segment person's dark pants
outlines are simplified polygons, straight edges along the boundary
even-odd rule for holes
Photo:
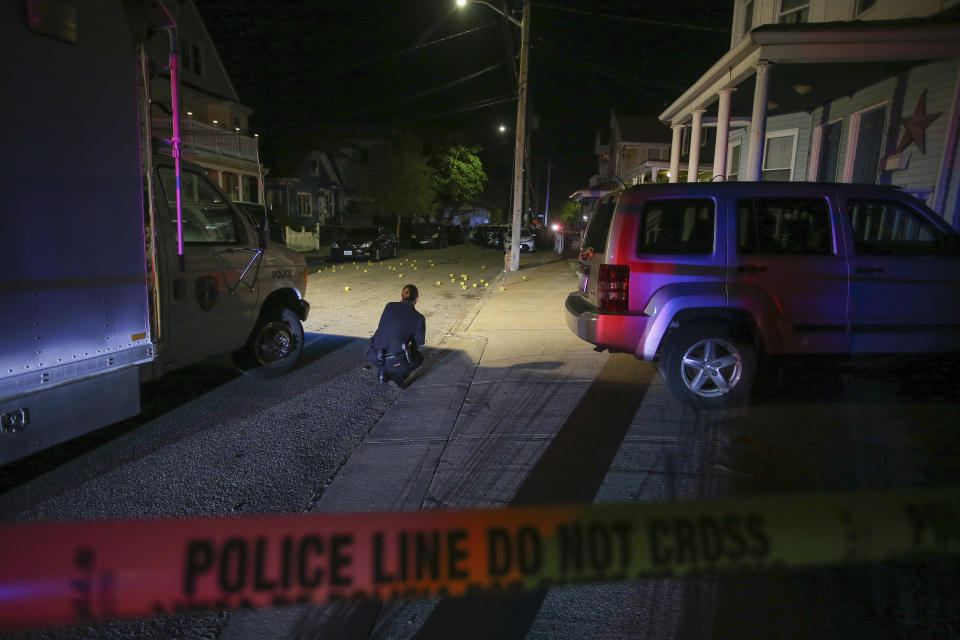
[[[413,351],[411,358],[412,362],[408,362],[403,352],[399,352],[394,354],[386,354],[382,363],[378,359],[376,351],[372,349],[368,351],[367,357],[368,361],[382,371],[384,381],[388,380],[392,377],[403,383],[410,373],[422,364],[423,360],[423,355],[418,351]]]

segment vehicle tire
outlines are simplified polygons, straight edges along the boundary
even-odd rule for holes
[[[304,348],[304,331],[301,321],[293,311],[284,308],[268,312],[263,312],[246,345],[235,357],[236,364],[242,371],[258,378],[276,377],[285,374],[294,368]]]
[[[378,262],[382,259],[380,251],[378,247],[377,249],[375,249],[374,257],[374,261]]]
[[[705,409],[727,408],[741,405],[747,399],[757,366],[757,358],[755,348],[746,337],[733,326],[721,321],[701,321],[682,326],[669,338],[663,349],[659,365],[661,375],[673,395],[689,406]]]

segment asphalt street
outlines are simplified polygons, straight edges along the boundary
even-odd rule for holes
[[[503,275],[499,253],[464,245],[441,250],[412,252],[382,263],[330,265],[317,257],[311,261],[308,353],[299,369],[277,381],[236,377],[121,436],[0,495],[0,519],[14,520],[220,514],[402,510],[591,502],[623,502],[763,493],[782,495],[811,490],[873,489],[954,484],[960,470],[960,397],[952,381],[950,362],[933,359],[789,360],[763,365],[749,406],[736,410],[699,412],[676,403],[650,365],[623,354],[598,353],[567,330],[562,300],[577,285],[569,260],[544,251],[522,258],[520,272]],[[764,575],[658,580],[562,587],[524,595],[210,613],[22,635],[31,638],[413,638],[955,638],[960,625],[957,564],[930,561]],[[385,301],[395,299],[406,282],[418,284],[428,325],[426,362],[405,392],[376,383],[373,372],[362,369],[362,351]]]

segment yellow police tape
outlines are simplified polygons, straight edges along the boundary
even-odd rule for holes
[[[533,589],[562,583],[615,581],[709,573],[765,571],[960,554],[960,487],[876,492],[785,494],[719,499],[619,504],[388,513],[330,514],[12,524],[0,525],[0,630],[12,630],[195,610],[277,606],[292,603],[318,603],[354,598],[385,599],[508,588]]]

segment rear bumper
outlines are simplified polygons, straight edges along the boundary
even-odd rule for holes
[[[604,312],[584,301],[578,291],[568,295],[565,303],[567,324],[571,331],[585,341],[612,351],[643,354],[639,347],[651,318],[644,315],[622,314]]]

